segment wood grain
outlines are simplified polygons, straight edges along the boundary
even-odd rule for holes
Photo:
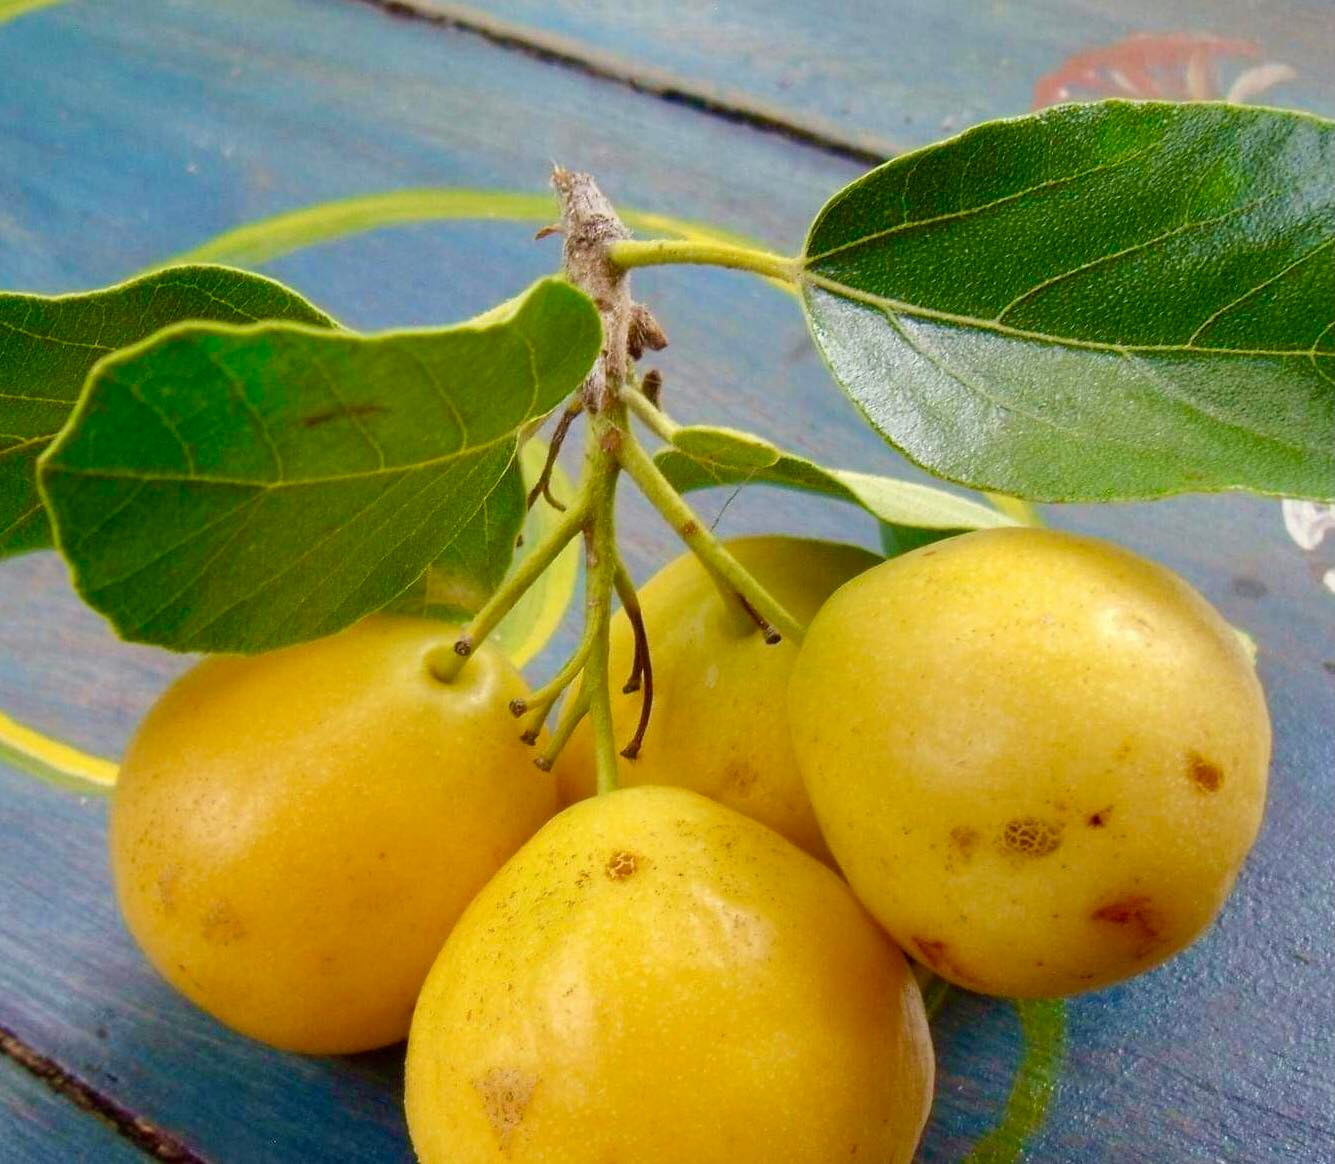
[[[597,172],[612,195],[628,204],[717,222],[793,250],[821,201],[860,169],[822,152],[457,33],[390,18],[368,6],[299,0],[77,2],[26,15],[0,33],[0,285],[53,292],[107,283],[242,222],[319,200],[414,184],[541,188],[550,158]],[[1276,502],[1227,497],[1049,511],[1054,524],[1112,537],[1181,571],[1258,640],[1278,741],[1267,831],[1220,926],[1183,958],[1138,982],[1073,1004],[1070,1060],[1053,1115],[1030,1155],[1040,1162],[1326,1161],[1335,1131],[1335,1001],[1331,997],[1335,862],[1331,674],[1335,660],[1335,597],[1318,582],[1334,546],[1304,556],[1285,535]],[[282,1056],[227,1033],[169,991],[144,964],[117,923],[104,868],[104,807],[0,773],[0,1024],[214,1161],[409,1160],[398,1099],[399,1052],[331,1061]],[[867,431],[820,367],[792,301],[740,274],[702,270],[653,270],[635,277],[673,341],[661,360],[669,403],[682,420],[749,426],[824,462],[922,479]],[[116,756],[140,714],[185,659],[120,644],[75,597],[50,554],[9,561],[0,568],[0,707],[86,747]],[[370,328],[457,319],[483,309],[555,266],[556,249],[504,224],[401,226],[314,248],[266,267],[353,325]],[[1030,80],[1001,82],[984,66],[998,51],[993,26],[903,3],[895,52],[908,76],[896,117],[911,111],[927,140],[947,115],[970,118],[1026,101]],[[968,998],[943,1012],[939,1101],[922,1160],[957,1162],[999,1110],[1018,1054],[1018,1031],[1009,1005]],[[873,523],[853,508],[754,489],[727,506],[722,533],[778,528],[875,544]],[[643,505],[628,497],[621,510],[633,572],[644,577],[678,548]],[[821,8],[782,4],[747,34],[817,38]],[[631,5],[656,21],[702,35],[705,5]],[[35,1132],[2,1145],[6,1164],[63,1158]],[[764,41],[727,65],[746,85],[772,71]],[[826,93],[836,86],[838,56],[803,50]],[[655,60],[646,38],[621,32],[623,48]],[[873,73],[874,44],[842,84]],[[573,641],[569,624],[536,672]],[[711,521],[728,496],[699,499]],[[932,80],[914,54],[934,57],[940,76]],[[586,6],[611,22],[612,5]]]
[[[484,6],[428,0],[368,0],[372,3],[446,20],[484,35],[553,52],[631,84],[679,94],[681,100],[717,105],[763,124],[787,123],[852,152],[902,150],[930,142],[990,117],[1015,115],[1029,109],[1035,81],[1074,54],[1116,42],[1129,35],[1198,32],[1256,42],[1264,59],[1288,62],[1299,74],[1265,96],[1268,103],[1323,112],[1335,112],[1335,12],[1326,4],[1287,0],[1259,5],[1242,0],[1080,0],[1042,0],[981,4],[960,0],[846,0],[837,4],[737,0],[725,6],[694,0],[677,4],[631,4],[577,0],[496,0]],[[1229,77],[1253,61],[1241,60],[1224,66]]]

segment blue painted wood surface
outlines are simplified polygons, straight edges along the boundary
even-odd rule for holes
[[[550,157],[595,171],[623,203],[718,222],[793,249],[822,200],[861,168],[768,134],[601,82],[458,33],[391,18],[361,5],[304,0],[75,2],[0,26],[0,285],[52,291],[107,283],[242,222],[323,199],[428,183],[539,189]],[[1284,532],[1277,502],[1232,497],[1050,510],[1053,524],[1108,536],[1176,567],[1257,638],[1277,733],[1273,793],[1264,836],[1220,925],[1186,956],[1140,981],[1073,1003],[1069,1063],[1051,1117],[1030,1155],[1036,1161],[1327,1161],[1335,1134],[1335,1002],[1331,998],[1335,863],[1331,678],[1335,654],[1335,597],[1319,583],[1335,546],[1304,555]],[[0,770],[0,1024],[213,1161],[408,1160],[398,1099],[399,1052],[317,1061],[269,1052],[223,1030],[177,997],[145,967],[118,923],[104,872],[104,808]],[[726,271],[651,270],[636,277],[674,341],[660,362],[680,418],[751,426],[829,463],[918,477],[866,430],[820,368],[793,303],[767,287]],[[71,593],[59,562],[47,553],[0,565],[0,708],[106,755],[117,755],[138,717],[185,660],[118,643]],[[554,244],[534,244],[525,228],[467,225],[402,227],[315,248],[268,266],[351,324],[368,328],[456,319],[488,306],[556,263]],[[949,1006],[938,1025],[941,1065],[937,1110],[921,1159],[957,1162],[1000,1108],[1018,1053],[1018,1030],[1008,1005],[968,997]],[[780,528],[875,544],[872,523],[854,510],[756,489],[726,507],[721,533]],[[677,547],[631,497],[622,508],[633,572],[644,578]],[[923,57],[948,62],[992,53],[995,35],[954,16],[949,37],[920,32]],[[0,1140],[5,1164],[66,1158],[34,1136]],[[1003,90],[979,81],[992,113],[1026,98],[1028,82]],[[764,80],[770,61],[732,58],[732,84]],[[924,80],[898,100],[937,116]],[[786,3],[773,6],[772,26],[810,19]],[[568,626],[540,664],[547,667],[573,640]],[[626,37],[608,5],[601,26]],[[701,500],[712,519],[727,495]],[[824,64],[826,93],[838,71]]]
[[[21,1161],[58,1159],[61,1164],[143,1164],[150,1159],[118,1134],[116,1130],[52,1090],[41,1080],[10,1059],[0,1055],[0,1159]]]
[[[817,124],[843,137],[881,141],[902,149],[925,144],[985,119],[1022,113],[1029,109],[1036,79],[1058,68],[1069,56],[1137,34],[1203,33],[1255,42],[1261,52],[1257,59],[1233,58],[1222,66],[1224,81],[1261,59],[1287,62],[1299,74],[1267,94],[1269,103],[1329,113],[1335,109],[1335,11],[1326,0],[1253,3],[1246,0],[1005,0],[987,4],[955,0],[843,0],[836,4],[733,0],[729,3],[628,4],[562,0],[492,0],[488,4],[464,5],[425,0],[426,9],[457,11],[483,25],[497,20],[540,31],[577,51],[653,66],[707,95],[743,94],[791,121]]]

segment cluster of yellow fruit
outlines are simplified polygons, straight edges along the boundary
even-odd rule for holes
[[[449,685],[432,676],[426,657],[453,633],[438,623],[380,616],[329,639],[252,658],[209,658],[174,685],[151,712],[130,748],[114,800],[110,837],[117,893],[131,931],[164,976],[223,1023],[277,1046],[310,1053],[350,1052],[390,1043],[409,1033],[406,1106],[414,1147],[424,1164],[511,1162],[909,1161],[930,1109],[934,1060],[917,982],[902,952],[964,988],[1016,996],[1060,995],[1108,985],[1159,963],[1200,935],[1217,913],[1260,826],[1269,754],[1269,718],[1249,657],[1219,613],[1175,574],[1101,541],[1017,528],[962,535],[883,563],[859,549],[783,538],[739,539],[731,550],[810,629],[802,646],[739,633],[709,580],[690,557],[671,564],[641,591],[657,683],[653,727],[639,759],[622,762],[621,790],[594,799],[591,740],[577,733],[551,776],[534,768],[507,706],[527,690],[506,660],[483,648]],[[621,614],[613,636],[613,674],[629,669],[633,636]],[[633,727],[639,704],[629,697],[614,708],[619,730]]]

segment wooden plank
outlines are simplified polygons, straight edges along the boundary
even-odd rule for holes
[[[0,1054],[0,1152],[7,1164],[24,1164],[57,1160],[62,1164],[144,1164],[150,1158],[134,1147],[105,1122],[81,1110],[53,1091],[42,1081],[8,1058]]]
[[[28,16],[0,31],[0,284],[59,290],[109,281],[241,222],[320,199],[426,183],[537,188],[549,157],[596,170],[625,203],[720,222],[794,247],[812,211],[859,167],[462,36],[386,17],[369,8],[284,0],[226,10],[194,0],[164,6],[132,0],[113,7],[79,2]],[[1279,741],[1267,833],[1220,928],[1183,959],[1139,982],[1072,1005],[1072,1053],[1053,1117],[1032,1157],[1044,1161],[1228,1161],[1325,1160],[1331,1138],[1332,1078],[1332,877],[1330,684],[1321,664],[1335,661],[1330,595],[1318,582],[1330,553],[1303,555],[1286,536],[1274,501],[1222,498],[1056,511],[1055,523],[1110,536],[1177,567],[1258,638]],[[170,993],[140,961],[116,922],[103,867],[103,809],[5,772],[0,779],[0,1022],[214,1160],[408,1159],[398,1108],[397,1054],[314,1061],[270,1052],[229,1034]],[[671,402],[683,418],[752,425],[827,462],[915,475],[867,430],[824,375],[793,305],[771,289],[726,272],[662,270],[636,277],[674,340],[663,359]],[[0,566],[0,708],[114,756],[137,718],[182,660],[117,643],[71,593],[55,558],[41,554]],[[355,326],[373,327],[454,319],[487,306],[551,266],[556,255],[519,228],[421,225],[326,245],[269,266]],[[972,999],[944,1013],[938,1113],[922,1159],[955,1162],[998,1110],[1019,1050],[1009,1006]],[[852,510],[757,490],[729,505],[719,528],[728,533],[775,527],[873,543],[872,523]],[[642,577],[677,548],[640,504],[623,506],[634,571]],[[701,502],[712,519],[725,494]]]
[[[986,118],[1022,113],[1031,106],[1035,82],[1074,54],[1113,44],[1132,34],[1202,33],[1256,43],[1258,58],[1232,57],[1223,61],[1224,88],[1244,68],[1263,59],[1288,63],[1300,74],[1266,95],[1271,104],[1335,113],[1335,13],[1329,5],[1290,0],[1260,5],[1243,0],[1083,0],[1031,0],[983,5],[962,0],[858,0],[827,6],[792,0],[736,0],[723,9],[713,4],[590,4],[575,0],[497,0],[484,6],[440,0],[395,0],[399,7],[578,60],[604,73],[703,104],[715,103],[765,122],[783,122],[859,150],[897,150],[922,145]]]

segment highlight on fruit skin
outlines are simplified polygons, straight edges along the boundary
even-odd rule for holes
[[[636,758],[618,760],[620,786],[659,784],[691,788],[765,824],[821,860],[831,861],[801,781],[787,727],[786,692],[798,645],[788,641],[768,645],[751,624],[739,622],[694,554],[686,553],[669,563],[638,590],[653,670],[653,707],[646,738]],[[801,622],[808,622],[828,596],[848,579],[883,559],[856,546],[785,536],[734,538],[725,544],[742,565]],[[612,620],[609,672],[614,682],[613,717],[619,744],[632,737],[643,692],[619,690],[634,660],[634,635],[625,611],[620,609]],[[565,804],[594,794],[596,786],[592,731],[586,718],[554,767]]]
[[[230,1027],[277,1047],[308,1053],[343,1053],[369,1049],[403,1039],[421,982],[443,941],[468,902],[494,872],[557,808],[554,782],[531,766],[528,749],[517,739],[507,703],[528,690],[507,660],[490,646],[479,650],[455,682],[444,685],[429,672],[425,657],[458,634],[456,629],[431,620],[377,615],[335,636],[257,656],[210,656],[175,682],[152,708],[129,747],[112,800],[109,847],[117,897],[130,931],[158,971],[193,1001]]]
[[[1271,733],[1264,696],[1249,657],[1233,630],[1205,599],[1172,571],[1103,541],[1062,533],[1018,528],[967,533],[886,562],[841,587],[814,619],[794,670],[789,702],[795,751],[821,827],[852,889],[904,950],[946,979],[971,990],[1018,997],[1057,996],[1105,987],[1158,965],[1202,935],[1219,913],[1258,831],[1264,809]]]
[[[921,995],[907,962],[832,871],[762,825],[685,789],[647,786],[608,793],[565,809],[516,854],[478,895],[447,941],[422,990],[409,1041],[405,1086],[409,1129],[420,1164],[577,1164],[614,1159],[646,1164],[821,1164],[850,1158],[909,1164],[926,1120],[932,1092],[933,1056]]]

